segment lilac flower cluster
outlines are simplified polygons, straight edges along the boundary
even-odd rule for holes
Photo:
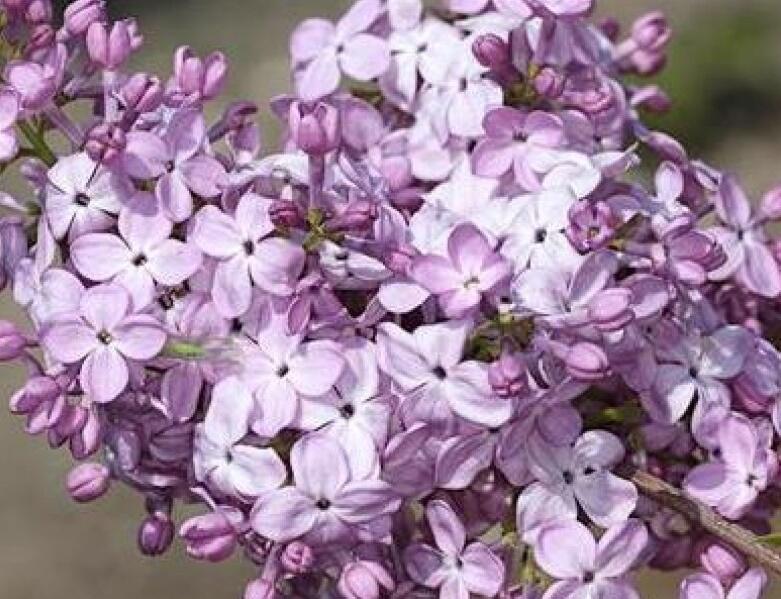
[[[138,545],[148,556],[164,553],[177,535],[172,509],[177,502],[200,504],[204,513],[180,524],[178,534],[192,558],[218,563],[240,551],[259,568],[244,597],[501,599],[636,598],[631,576],[638,568],[699,569],[681,584],[682,599],[757,599],[767,578],[747,557],[773,566],[772,552],[752,551],[780,504],[777,449],[781,427],[781,358],[778,342],[781,245],[768,237],[764,226],[781,218],[781,190],[753,206],[733,177],[689,157],[677,140],[643,125],[641,114],[669,109],[669,100],[657,86],[634,83],[664,67],[670,30],[662,14],[643,15],[623,39],[615,21],[591,22],[592,0],[450,0],[442,10],[424,7],[420,0],[358,0],[337,23],[315,18],[301,23],[290,39],[295,93],[271,102],[286,129],[281,153],[262,154],[254,103],[234,102],[213,123],[204,114],[227,80],[226,58],[178,49],[169,79],[128,70],[128,59],[143,43],[135,20],[109,21],[103,0],[74,0],[57,26],[49,0],[2,0],[1,168],[17,165],[33,191],[23,198],[1,195],[7,213],[0,222],[1,282],[30,316],[30,332],[0,322],[0,360],[22,362],[29,377],[10,402],[30,433],[67,448],[80,463],[67,477],[67,489],[75,501],[91,502],[120,480],[144,496],[147,515],[139,527]],[[663,489],[683,489],[666,502]]]

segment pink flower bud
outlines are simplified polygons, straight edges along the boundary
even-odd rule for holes
[[[508,43],[498,36],[494,34],[484,34],[477,37],[472,46],[473,53],[480,64],[488,69],[495,70],[506,67],[511,61],[510,48]]]
[[[772,220],[781,220],[781,184],[766,193],[763,198],[761,204],[761,214],[765,217]]]
[[[102,438],[103,428],[98,416],[94,410],[86,410],[86,418],[82,427],[70,436],[70,450],[75,459],[82,460],[94,454],[99,449]]]
[[[334,232],[345,231],[357,231],[364,230],[370,227],[378,215],[377,208],[373,202],[365,200],[359,200],[352,203],[340,214],[331,219],[326,223],[329,230]]]
[[[635,21],[632,28],[632,39],[637,45],[641,49],[648,52],[659,52],[669,43],[672,33],[665,16],[661,11],[655,11],[646,14]]]
[[[550,67],[543,67],[534,79],[533,84],[535,91],[541,96],[548,99],[557,99],[562,95],[565,85],[565,77],[558,71]]]
[[[101,464],[95,463],[86,463],[79,465],[70,471],[67,477],[66,484],[69,493],[74,501],[82,503],[90,502],[103,496],[109,488],[110,484],[110,473],[107,467]]]
[[[699,560],[702,567],[718,579],[726,586],[730,585],[745,572],[748,566],[745,558],[731,547],[714,538],[706,537],[696,546],[695,553],[699,553]]]
[[[31,28],[30,35],[25,52],[25,56],[29,57],[33,55],[36,51],[49,48],[53,43],[56,37],[53,27],[48,23],[42,23]]]
[[[119,21],[114,23],[110,30],[104,23],[94,22],[89,27],[86,38],[88,52],[91,60],[104,69],[115,70],[127,60],[132,50],[130,29],[127,22]]]
[[[79,36],[84,35],[92,24],[98,22],[104,22],[106,19],[105,0],[76,0],[67,5],[64,12],[64,26],[68,34],[72,36]]]
[[[225,56],[219,52],[212,53],[204,60],[197,56],[190,47],[184,46],[177,50],[174,57],[174,75],[173,79],[175,95],[181,97],[178,99],[193,98],[199,100],[212,100],[222,92],[227,77],[228,65]]]
[[[157,109],[161,104],[163,97],[163,88],[158,78],[150,76],[144,73],[138,73],[129,78],[120,90],[120,95],[126,108],[139,113],[151,112]]]
[[[93,161],[106,165],[113,165],[122,155],[126,146],[126,135],[123,129],[115,123],[99,123],[89,131],[85,145],[85,150]]]
[[[10,401],[10,409],[15,414],[27,414],[37,409],[40,404],[48,401],[52,401],[62,394],[61,388],[53,378],[46,376],[37,376],[28,380],[23,387],[16,392],[12,397]]]
[[[58,84],[58,74],[50,67],[34,62],[19,60],[15,60],[8,63],[5,69],[5,79],[18,93],[21,99],[21,103],[24,108],[31,111],[38,111],[47,105],[51,100],[56,92]]]
[[[632,105],[640,107],[654,113],[663,113],[669,111],[672,105],[670,98],[662,89],[655,85],[649,85],[637,90],[632,97]]]
[[[527,389],[528,385],[526,377],[526,371],[525,364],[521,355],[505,350],[503,350],[499,358],[489,366],[488,373],[488,378],[491,385],[495,392],[501,397],[509,397],[518,396]]]
[[[244,599],[276,599],[277,595],[275,587],[273,583],[261,579],[257,579],[249,583],[246,588],[244,595]]]
[[[287,200],[275,199],[272,203],[269,209],[269,215],[273,224],[278,227],[303,227],[305,224],[305,219],[299,207],[293,202]]]
[[[50,0],[31,0],[25,11],[25,19],[29,25],[36,25],[49,24],[52,19],[52,6]]]
[[[14,324],[8,321],[0,320],[0,361],[9,361],[17,359],[23,354],[28,344],[24,336]]]
[[[281,556],[280,561],[283,567],[292,574],[303,574],[309,571],[314,562],[314,554],[310,546],[300,541],[294,541],[287,545]]]
[[[170,518],[167,514],[160,512],[149,516],[143,521],[139,528],[138,535],[138,545],[140,550],[143,554],[151,557],[161,555],[167,551],[173,541],[174,533],[174,525]]]
[[[313,105],[308,105],[301,102],[292,102],[289,113],[289,126],[292,139],[297,147],[308,154],[317,155],[323,155],[337,148],[340,142],[340,126],[339,111],[331,105],[324,102],[318,102]]]
[[[234,552],[237,546],[237,537],[235,528],[228,518],[219,511],[191,518],[184,523],[180,530],[180,535],[185,542],[188,555],[196,559],[215,563],[229,558]]]
[[[610,363],[603,349],[597,345],[587,342],[579,342],[572,346],[566,355],[565,360],[568,372],[576,379],[584,381],[593,381],[600,380],[606,377],[610,370]]]
[[[379,599],[381,588],[391,591],[395,588],[394,582],[386,570],[376,562],[360,561],[346,565],[342,571],[337,587],[342,596],[346,599]]]
[[[632,66],[638,74],[645,76],[650,76],[655,74],[662,70],[666,64],[667,60],[666,54],[659,52],[650,52],[642,50],[638,50],[632,54],[631,59]]]

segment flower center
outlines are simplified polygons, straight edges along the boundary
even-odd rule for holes
[[[243,243],[243,249],[247,256],[250,256],[254,254],[255,246],[254,242],[252,240],[248,240]]]
[[[282,378],[286,376],[289,372],[289,366],[286,364],[282,364],[284,365],[279,366],[277,370],[276,371],[276,375],[280,378]]]
[[[100,331],[97,335],[97,339],[104,345],[109,345],[112,341],[112,337],[110,333],[104,329]]]
[[[90,198],[85,193],[81,192],[75,196],[74,201],[78,206],[85,207],[89,206]]]
[[[315,504],[318,509],[322,511],[329,509],[331,504],[329,500],[324,498],[320,498]]]
[[[444,380],[446,378],[447,374],[443,367],[441,366],[436,366],[432,371],[432,372],[436,378],[440,380]]]
[[[346,404],[340,408],[340,414],[345,418],[349,419],[355,415],[355,407],[351,404]]]
[[[132,262],[134,266],[138,267],[142,266],[146,264],[148,260],[148,259],[143,253],[136,256],[135,256]]]

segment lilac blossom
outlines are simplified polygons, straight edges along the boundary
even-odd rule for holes
[[[318,433],[310,433],[295,444],[290,455],[294,485],[267,492],[260,497],[253,508],[251,520],[253,528],[259,533],[278,542],[282,542],[301,537],[315,544],[328,544],[354,535],[360,527],[396,511],[400,505],[391,487],[385,482],[373,479],[352,479],[345,451],[336,440]]]
[[[81,299],[78,313],[59,316],[47,324],[43,332],[43,344],[54,358],[65,364],[81,364],[79,377],[82,387],[89,398],[100,403],[111,402],[125,389],[129,380],[129,360],[148,360],[160,353],[166,340],[166,335],[159,323],[151,316],[132,313],[130,296],[123,287],[113,284],[94,287],[85,292]]]
[[[436,548],[423,544],[413,544],[406,549],[404,556],[405,564],[413,580],[429,588],[439,589],[439,599],[455,599],[465,597],[472,593],[488,597],[494,597],[501,588],[504,577],[504,566],[498,558],[487,546],[480,542],[474,542],[468,545],[466,531],[459,518],[448,504],[440,500],[433,500],[426,505],[426,517],[436,544]]]
[[[685,579],[681,586],[680,599],[759,599],[767,583],[767,576],[760,568],[752,568],[735,582],[727,592],[719,580],[710,574],[704,573],[693,574]]]

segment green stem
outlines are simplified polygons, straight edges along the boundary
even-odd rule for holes
[[[28,121],[19,121],[17,124],[24,137],[31,145],[36,155],[48,166],[53,166],[57,161],[57,157],[46,142],[42,133],[37,133]]]

